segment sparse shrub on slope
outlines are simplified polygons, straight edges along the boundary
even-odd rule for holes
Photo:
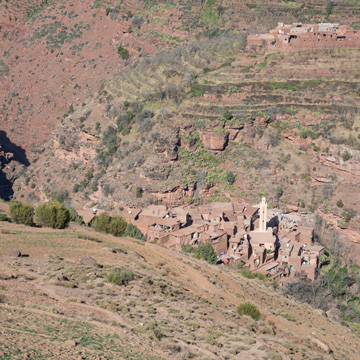
[[[70,211],[70,221],[74,222],[80,225],[83,225],[84,223],[83,217],[79,215],[78,214],[74,208],[72,208],[68,211]]]
[[[253,279],[257,278],[263,281],[267,281],[269,279],[266,276],[260,273],[254,273],[246,269],[241,269],[240,271],[241,275],[249,279]]]
[[[11,220],[15,223],[19,224],[23,224],[29,226],[33,225],[33,221],[34,209],[31,205],[27,205],[22,203],[18,201],[11,201],[10,204],[10,212]]]
[[[125,232],[127,225],[126,221],[120,216],[114,217],[109,216],[107,213],[103,213],[95,217],[91,224],[92,227],[97,231],[114,235],[115,236],[122,236]]]
[[[37,208],[35,213],[36,217],[36,223],[44,227],[48,227],[56,229],[63,229],[67,227],[70,221],[70,214],[69,210],[58,202],[54,202],[52,203],[48,203],[41,205]]]
[[[128,223],[125,231],[123,235],[124,236],[135,238],[141,240],[145,240],[145,236],[142,233],[138,227],[130,223]]]
[[[109,225],[109,233],[110,233],[115,236],[122,236],[124,233],[126,229],[127,225],[126,221],[121,217],[119,216],[112,218]]]
[[[189,244],[183,244],[181,249],[183,252],[192,253],[195,258],[199,259],[203,259],[207,261],[208,263],[212,264],[216,264],[217,262],[217,255],[214,250],[211,244],[209,243],[205,243],[207,244],[200,244],[199,246],[195,247],[194,247]]]
[[[107,276],[107,280],[117,285],[127,285],[130,281],[134,280],[135,276],[133,272],[131,270],[124,268],[116,268],[110,272]]]
[[[259,320],[261,316],[260,312],[255,305],[252,304],[248,302],[241,304],[237,307],[237,312],[240,316],[243,315],[247,315],[251,317],[255,320]]]
[[[194,252],[193,250],[194,255],[196,258],[200,258],[205,260],[209,263],[212,264],[216,264],[217,262],[217,256],[211,244],[209,243],[205,243],[207,244],[200,244],[198,247],[194,248]]]

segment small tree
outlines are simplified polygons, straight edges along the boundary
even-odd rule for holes
[[[36,218],[36,223],[44,227],[49,227],[55,229],[63,229],[67,227],[70,221],[70,213],[68,209],[64,206],[57,202],[51,202],[53,203],[48,203],[41,205],[37,208],[35,212]]]
[[[91,225],[95,230],[96,231],[104,233],[108,233],[109,231],[109,226],[111,221],[111,217],[106,213],[101,213],[101,214],[97,216],[92,220]]]
[[[123,47],[121,46],[123,45],[119,45],[117,49],[117,51],[120,56],[123,60],[127,60],[130,56],[129,51]]]
[[[241,304],[237,307],[237,311],[240,316],[245,315],[247,315],[251,317],[256,321],[260,319],[261,315],[260,311],[258,310],[256,306],[248,302]]]
[[[124,236],[135,238],[141,240],[145,240],[145,237],[138,227],[130,223],[128,225],[127,223],[126,229],[123,235]]]
[[[10,204],[10,212],[11,220],[15,223],[19,224],[23,224],[29,226],[33,225],[33,221],[34,209],[31,205],[27,205],[22,203],[18,201],[11,201]]]
[[[91,224],[92,227],[97,231],[114,235],[119,237],[123,235],[127,227],[127,223],[126,222],[121,216],[113,217],[109,216],[107,213],[103,213],[98,216],[95,217]]]
[[[137,187],[136,190],[136,198],[141,198],[143,194],[143,189],[141,187]]]
[[[122,267],[124,268],[116,268],[110,272],[107,276],[107,280],[117,285],[126,285],[135,278],[134,273],[130,270],[129,269]]]
[[[123,235],[127,227],[127,224],[125,220],[121,216],[117,216],[112,218],[109,225],[109,230],[108,232],[113,235],[119,237]]]
[[[217,262],[217,256],[214,250],[214,249],[210,243],[204,243],[206,244],[201,244],[196,248],[194,248],[194,253],[195,257],[204,259],[205,260],[209,263],[212,264],[216,264]]]
[[[336,203],[337,207],[342,208],[343,208],[344,204],[342,200],[340,198]]]
[[[236,175],[231,171],[226,171],[226,181],[231,185],[233,185],[236,179]]]

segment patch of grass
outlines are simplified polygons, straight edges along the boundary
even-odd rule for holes
[[[256,278],[261,280],[265,282],[268,280],[266,276],[260,273],[254,273],[246,269],[241,269],[240,271],[241,275],[249,279],[256,279]]]
[[[124,268],[116,268],[110,272],[107,276],[108,281],[117,285],[127,285],[130,281],[134,280],[135,276],[133,272],[131,270]]]
[[[260,319],[261,315],[260,311],[258,310],[256,306],[248,302],[241,304],[237,307],[237,312],[240,316],[245,315],[249,316],[255,320],[257,320],[256,321]]]

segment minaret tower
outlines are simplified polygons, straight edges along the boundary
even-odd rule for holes
[[[264,197],[262,197],[262,199],[260,207],[260,216],[259,231],[261,232],[265,232],[267,228],[267,205],[266,198]]]

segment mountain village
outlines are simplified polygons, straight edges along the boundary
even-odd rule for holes
[[[126,221],[135,225],[146,235],[147,241],[157,243],[179,251],[185,246],[197,246],[201,244],[210,243],[218,256],[218,260],[233,267],[243,268],[253,272],[261,273],[271,279],[278,278],[284,281],[295,278],[305,279],[312,281],[316,279],[321,262],[321,258],[324,253],[324,247],[314,244],[314,227],[303,225],[310,222],[304,215],[286,214],[281,214],[279,210],[268,209],[266,200],[263,196],[260,204],[252,206],[228,202],[222,203],[211,203],[187,209],[181,207],[169,208],[165,205],[151,205],[144,209],[130,209],[122,214]],[[90,223],[95,214],[88,215],[85,222]]]

